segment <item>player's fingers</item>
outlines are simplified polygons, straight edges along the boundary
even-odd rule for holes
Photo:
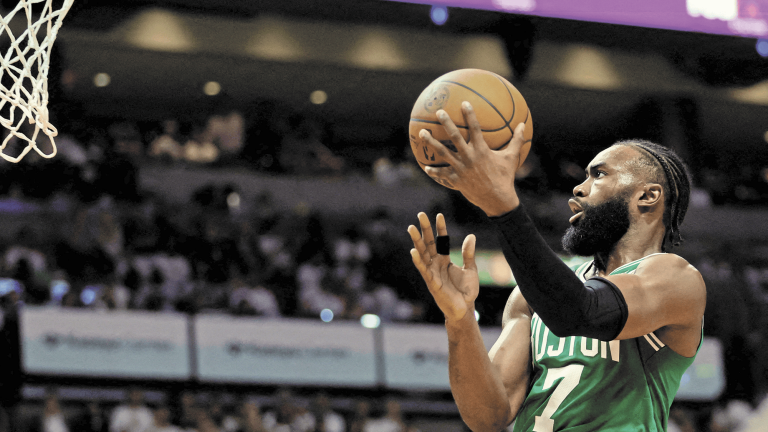
[[[470,103],[466,101],[462,103],[462,112],[469,130],[469,141],[468,145],[475,148],[479,145],[483,145],[487,148],[487,144],[484,140],[482,134],[482,129],[473,108]]]
[[[408,226],[408,232],[414,245],[414,247],[421,256],[429,257],[426,245],[418,229],[413,225]]]
[[[462,245],[463,268],[470,270],[476,270],[477,268],[475,260],[475,256],[476,238],[474,234],[469,234],[465,239]]]
[[[446,236],[448,235],[446,222],[445,219],[444,215],[442,213],[438,213],[436,217],[436,225],[437,235],[440,236]]]
[[[446,161],[450,165],[455,165],[460,163],[456,156],[455,152],[447,148],[445,144],[435,139],[428,130],[422,129],[419,133],[419,138],[425,142],[432,147],[436,154]]]
[[[421,228],[421,235],[426,246],[427,253],[431,257],[437,256],[434,235],[432,229],[428,216],[423,212],[419,212],[418,217]]]
[[[439,110],[435,113],[438,119],[456,148],[456,149],[460,155],[464,155],[468,151],[468,146],[464,138],[461,134],[458,128],[445,110]]]
[[[452,166],[444,167],[438,167],[428,166],[423,169],[433,180],[446,187],[453,189],[457,189],[459,178]]]
[[[498,150],[510,155],[514,155],[519,157],[519,153],[525,141],[524,134],[525,129],[525,125],[522,121],[515,129],[512,138],[508,144]]]

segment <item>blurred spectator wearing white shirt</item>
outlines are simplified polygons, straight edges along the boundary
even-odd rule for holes
[[[154,417],[152,412],[144,403],[144,395],[142,391],[138,389],[130,389],[128,402],[117,406],[113,412],[110,421],[109,432],[149,432],[154,422]]]
[[[314,431],[319,432],[346,432],[346,423],[343,417],[339,414],[331,410],[330,400],[326,394],[320,392],[313,401],[310,410],[315,419]]]
[[[230,296],[230,310],[237,315],[251,315],[262,316],[272,318],[280,317],[280,312],[278,304],[274,294],[269,290],[259,285],[253,286],[244,282],[240,277],[235,277],[229,282],[232,289]]]
[[[405,424],[403,420],[400,405],[396,400],[388,400],[386,404],[386,412],[384,416],[380,418],[367,421],[363,429],[363,432],[405,432],[406,428]]]
[[[69,428],[67,425],[66,420],[60,406],[58,398],[55,393],[49,393],[45,399],[43,415],[41,420],[42,432],[69,432]]]

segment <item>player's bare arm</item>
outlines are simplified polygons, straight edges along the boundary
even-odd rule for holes
[[[665,344],[679,354],[688,357],[694,356],[700,340],[702,320],[706,301],[706,288],[700,273],[684,259],[674,254],[663,254],[650,257],[641,264],[634,274],[626,274],[606,276],[608,280],[614,283],[621,291],[628,305],[628,316],[627,321],[617,339],[631,339],[659,330],[657,334]]]
[[[664,337],[676,340],[671,344],[683,354],[694,354],[700,340],[700,326],[705,298],[703,284],[695,271],[683,265],[677,257],[656,258],[664,271],[643,272],[640,268],[635,275],[593,278],[584,283],[562,262],[543,240],[522,208],[514,188],[514,176],[518,166],[519,151],[523,144],[523,125],[519,125],[510,144],[500,151],[491,151],[484,142],[477,119],[468,103],[462,106],[463,117],[470,130],[470,141],[464,141],[452,120],[439,111],[438,118],[452,139],[457,151],[453,152],[423,130],[422,135],[451,166],[442,168],[428,167],[430,176],[447,179],[470,201],[482,209],[497,226],[503,251],[528,302],[557,336],[577,335],[606,340],[635,337],[660,328]],[[664,204],[664,196],[659,185],[643,184],[630,190],[629,165],[633,160],[635,149],[611,148],[598,155],[587,171],[587,181],[573,189],[577,199],[582,201],[606,199],[626,190],[631,192],[626,200],[635,213],[636,222],[633,229],[621,238],[606,256],[595,258],[607,267],[612,261],[614,266],[661,251],[665,234],[659,214]],[[609,274],[611,269],[602,268],[601,276]]]
[[[415,247],[411,250],[412,259],[439,307],[445,315],[449,342],[449,368],[450,386],[463,420],[474,431],[499,431],[511,423],[526,397],[530,372],[530,336],[531,312],[519,291],[511,297],[505,309],[505,321],[503,331],[490,353],[486,352],[479,327],[474,316],[474,303],[479,291],[479,282],[474,258],[475,238],[472,234],[465,239],[462,248],[463,268],[452,264],[448,256],[437,253],[432,227],[425,213],[418,214],[421,230],[412,225],[407,228]],[[436,221],[437,235],[448,235],[443,215],[438,215]]]

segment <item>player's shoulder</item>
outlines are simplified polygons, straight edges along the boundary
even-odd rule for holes
[[[700,273],[695,267],[682,257],[678,255],[670,253],[665,253],[652,256],[643,260],[637,267],[636,274],[645,277],[650,277],[655,279],[677,287],[690,290],[694,293],[705,294],[705,283]]]
[[[637,268],[637,273],[652,271],[654,272],[665,271],[671,271],[676,272],[678,276],[701,276],[698,270],[684,258],[676,254],[670,253],[661,253],[647,257],[640,262]]]

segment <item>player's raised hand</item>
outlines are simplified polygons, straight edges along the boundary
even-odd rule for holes
[[[425,281],[430,292],[447,320],[456,321],[461,319],[468,313],[474,313],[474,303],[479,291],[479,281],[477,269],[475,262],[475,245],[476,239],[474,235],[467,236],[462,244],[463,267],[459,267],[452,263],[448,255],[438,254],[432,227],[426,214],[422,212],[418,214],[421,231],[413,225],[408,226],[408,231],[414,244],[411,254],[413,263]],[[437,235],[442,236],[447,236],[447,228],[443,214],[438,214],[436,218]]]
[[[490,216],[499,216],[518,206],[519,202],[514,186],[515,174],[520,164],[521,156],[520,151],[524,144],[524,123],[520,123],[515,129],[513,137],[509,144],[497,150],[491,150],[483,139],[481,128],[474,111],[468,102],[464,102],[461,109],[469,131],[470,141],[465,141],[454,123],[444,110],[437,111],[437,116],[458,151],[454,153],[437,140],[433,138],[427,130],[422,130],[419,137],[429,142],[439,156],[446,160],[451,165],[447,167],[425,167],[426,172],[432,177],[445,180],[458,190],[471,202],[479,207]]]

